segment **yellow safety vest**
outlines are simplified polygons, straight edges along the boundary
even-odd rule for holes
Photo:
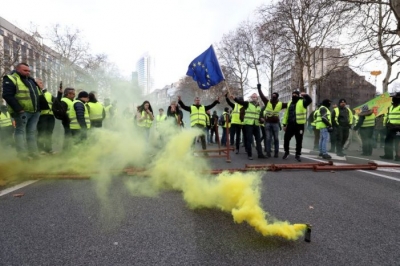
[[[159,113],[156,117],[156,123],[157,121],[156,126],[157,130],[159,126],[163,126],[161,125],[166,121],[166,117],[168,117],[164,114],[160,116]]]
[[[227,112],[223,112],[223,114],[222,114],[224,118],[225,123],[221,126],[224,128],[226,128],[226,118],[228,114],[228,122],[229,120],[229,114]],[[229,129],[231,124],[229,121],[228,123],[228,127]]]
[[[74,104],[79,102],[83,104],[81,101],[77,100],[76,100],[72,102],[72,107],[69,114],[70,122],[70,129],[81,129],[81,127],[77,120],[75,108],[74,110],[73,106],[76,105]],[[89,129],[91,125],[90,123],[89,114],[88,110],[86,105],[84,104],[85,111],[84,116],[87,127]]]
[[[33,99],[31,99],[31,97],[29,89],[22,81],[20,77],[17,73],[15,73],[11,75],[7,75],[8,78],[13,82],[16,87],[16,92],[15,97],[18,102],[21,106],[24,111],[29,112],[35,112],[37,111],[36,106],[33,106]],[[10,114],[14,112],[14,111],[8,104],[8,110]],[[42,91],[36,86],[39,95],[42,95]],[[37,98],[35,102],[39,102]]]
[[[205,108],[202,104],[198,109],[195,105],[192,105],[191,108],[191,113],[190,117],[191,121],[191,125],[192,127],[197,124],[205,127],[206,125],[206,118],[207,114],[206,113]]]
[[[0,128],[11,126],[12,126],[12,123],[10,115],[7,113],[9,112],[5,113],[1,112],[0,117]]]
[[[306,108],[304,108],[303,103],[303,99],[299,99],[297,103],[296,104],[295,110],[296,116],[296,123],[299,124],[305,124],[306,122]],[[288,104],[288,106],[286,109],[283,120],[283,124],[286,125],[287,125],[288,119],[289,108],[292,102],[291,100]]]
[[[94,102],[89,102],[85,104],[89,106],[89,119],[92,121],[98,121],[103,119],[103,112],[104,108],[102,104],[100,102],[92,103]]]
[[[263,114],[264,117],[270,117],[274,116],[279,117],[279,114],[282,109],[282,102],[279,101],[275,106],[275,110],[273,107],[271,102],[270,101],[268,102]]]
[[[66,97],[63,97],[61,100],[61,101],[66,103],[67,104],[67,108],[66,112],[68,117],[71,119],[70,117],[71,111],[71,110],[75,109],[73,107],[73,101],[70,99]]]
[[[325,128],[327,127],[325,123],[323,122],[321,114],[321,108],[326,108],[327,110],[326,116],[327,116],[329,123],[331,123],[331,114],[329,109],[324,106],[322,106],[317,110],[315,111],[316,115],[315,126],[316,124],[316,129],[320,129]]]
[[[387,123],[389,123],[395,125],[399,125],[400,123],[400,105],[396,107],[392,107],[394,106],[392,105],[389,110],[388,114],[387,115]]]
[[[249,102],[247,109],[245,111],[244,119],[243,124],[246,125],[254,125],[258,126],[260,125],[259,120],[259,115],[261,111],[261,109],[259,106],[255,106],[253,103]]]
[[[335,107],[337,108],[334,108],[335,116],[335,120],[336,124],[340,124],[338,122],[339,111],[339,107]],[[346,107],[348,111],[349,115],[349,125],[352,125],[353,121],[353,116],[352,111],[348,108]]]
[[[374,113],[370,114],[372,115],[365,116],[365,118],[362,125],[360,126],[363,127],[374,127],[375,125],[375,119],[376,117]]]
[[[146,118],[140,121],[138,119],[137,125],[140,127],[149,128],[151,127],[153,122],[150,118],[149,115],[145,115],[147,114],[144,110],[141,112],[141,116]]]
[[[49,108],[49,110],[41,110],[41,115],[53,115],[52,107],[53,103],[53,98],[50,92],[47,91],[44,93],[43,94],[48,104]]]
[[[231,120],[231,124],[237,124],[242,125],[243,123],[240,119],[240,110],[242,107],[243,106],[237,103],[236,102],[233,111],[232,109]]]

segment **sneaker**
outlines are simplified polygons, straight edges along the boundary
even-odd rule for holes
[[[41,150],[40,155],[47,155],[48,153],[44,151],[42,151]]]
[[[400,161],[400,156],[395,156],[394,161]]]
[[[296,155],[295,158],[298,162],[302,162],[301,161],[300,155]]]
[[[289,155],[289,153],[287,152],[285,152],[282,158],[283,159],[287,159]]]
[[[261,154],[257,156],[259,157],[257,158],[267,158],[265,155]]]
[[[341,152],[337,153],[337,156],[342,157],[343,157],[347,154],[345,154]]]
[[[274,158],[278,158],[279,157],[278,152],[274,154]]]
[[[324,159],[331,159],[332,157],[328,154],[323,154],[321,157]]]
[[[269,159],[271,157],[271,153],[267,152],[266,155]]]
[[[323,154],[321,153],[319,153],[318,157],[323,157]]]
[[[235,154],[239,154],[239,149],[237,149],[235,153]]]
[[[249,161],[250,160],[253,160],[252,156],[248,156]]]

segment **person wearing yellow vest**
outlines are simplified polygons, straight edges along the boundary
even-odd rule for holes
[[[200,99],[199,97],[195,97],[194,102],[194,104],[190,106],[186,106],[182,101],[180,96],[178,96],[178,103],[183,110],[190,112],[190,117],[191,125],[192,129],[194,127],[201,129],[203,133],[207,125],[207,120],[206,116],[207,116],[206,112],[211,109],[215,106],[220,103],[219,100],[219,96],[212,104],[205,106],[200,104]],[[204,151],[206,148],[206,142],[204,132],[200,137],[202,148]],[[194,139],[193,144],[196,143]]]
[[[345,99],[340,99],[338,103],[338,107],[334,108],[331,115],[331,119],[334,129],[336,136],[336,155],[342,157],[346,155],[343,152],[343,148],[349,136],[349,132],[351,127],[353,123],[353,114],[351,110],[346,106],[347,103]]]
[[[212,116],[211,114],[210,127],[211,127],[210,132],[210,143],[219,143],[218,126],[218,121],[219,117],[216,110],[214,110]]]
[[[320,137],[319,142],[319,156],[323,158],[324,159],[331,159],[331,157],[327,152],[327,145],[329,141],[330,136],[329,132],[333,130],[331,120],[331,116],[329,108],[332,102],[328,99],[326,99],[322,101],[321,105],[317,111],[316,109],[315,116],[315,125],[316,129],[320,131],[319,134]]]
[[[252,149],[253,135],[256,143],[257,154],[258,152],[258,158],[267,158],[262,151],[260,135],[260,123],[259,118],[261,110],[258,100],[258,96],[255,92],[251,96],[250,101],[243,101],[238,98],[234,98],[234,101],[239,104],[242,105],[245,110],[244,121],[243,120],[245,135],[245,148],[248,155],[248,160],[253,160],[252,153]]]
[[[104,105],[103,105],[105,109],[105,114],[106,112],[105,118],[103,122],[104,122],[104,127],[110,129],[112,129],[114,120],[113,122],[114,116],[115,114],[113,104],[112,106],[111,102],[109,98],[105,98],[107,99],[104,99]]]
[[[87,103],[86,103],[89,114],[90,124],[91,124],[91,128],[102,128],[102,123],[106,115],[105,109],[103,105],[98,101],[94,92],[90,92],[89,95],[89,99]]]
[[[271,157],[272,149],[272,143],[274,143],[274,157],[278,159],[279,147],[279,131],[281,130],[280,119],[279,115],[280,111],[287,108],[288,104],[283,102],[279,101],[279,94],[276,92],[272,93],[270,101],[265,97],[261,89],[261,83],[257,87],[261,98],[265,106],[265,110],[263,111],[262,116],[265,122],[266,141],[266,145],[265,150],[266,148],[267,157]]]
[[[302,148],[302,143],[304,134],[306,119],[307,106],[311,104],[312,100],[310,96],[304,92],[300,92],[296,90],[292,94],[292,100],[288,102],[288,107],[285,112],[282,123],[283,123],[284,137],[284,152],[283,159],[287,159],[289,155],[289,144],[292,137],[295,136],[296,142],[296,150],[295,159],[300,162],[301,161],[300,157]]]
[[[69,149],[72,135],[71,135],[69,114],[73,108],[73,103],[76,93],[74,88],[67,88],[63,91],[64,90],[60,87],[57,93],[57,101],[60,101],[60,104],[65,113],[61,122],[64,129],[63,151],[67,151]]]
[[[362,142],[362,154],[360,155],[366,156],[370,156],[372,155],[373,145],[373,134],[375,126],[375,115],[372,110],[368,109],[368,105],[364,105],[362,108],[360,113],[358,114],[359,118],[357,123],[353,129],[355,131],[359,130],[359,132]]]
[[[313,149],[319,151],[319,147],[320,131],[316,129],[316,126],[315,121],[317,116],[317,112],[321,105],[322,104],[317,104],[315,110],[311,112],[311,113],[308,118],[309,127],[310,127],[313,133],[314,137],[314,144]]]
[[[163,108],[161,108],[159,109],[159,113],[156,117],[156,129],[160,131],[161,130],[162,132],[163,123],[164,125],[167,118],[167,116],[168,115],[164,114],[164,112]]]
[[[243,134],[244,132],[243,121],[241,121],[240,116],[240,111],[243,106],[237,103],[232,103],[229,98],[227,93],[225,97],[228,104],[232,109],[231,117],[230,132],[230,145],[233,146],[235,145],[236,151],[235,153],[237,154],[239,153],[241,134],[241,130]],[[243,101],[243,97],[238,97],[239,100]]]
[[[182,127],[184,127],[183,118],[183,113],[180,109],[176,102],[177,101],[172,101],[170,105],[167,110],[167,117],[170,117],[175,120],[177,126]]]
[[[8,113],[7,106],[5,105],[1,105],[0,108],[0,147],[14,146],[13,133],[14,135],[14,127],[12,121],[11,115]]]
[[[39,157],[38,152],[36,133],[37,131],[37,125],[40,115],[40,107],[39,96],[43,94],[32,77],[30,77],[30,68],[28,64],[24,63],[19,63],[11,74],[4,76],[3,81],[3,89],[2,98],[6,101],[10,115],[15,119],[16,126],[15,131],[15,143],[18,157],[22,160],[30,160]]]
[[[230,134],[229,132],[231,124],[230,121],[230,115],[229,108],[225,106],[224,111],[219,119],[220,122],[221,120],[222,133],[221,142],[221,146],[226,146],[227,144],[227,129],[230,136]]]
[[[153,123],[154,117],[153,111],[150,102],[146,100],[142,104],[142,105],[138,107],[138,110],[136,116],[136,120],[139,131],[144,135],[146,142],[149,138],[150,132],[150,129]]]
[[[73,101],[71,110],[69,113],[70,125],[71,135],[74,140],[75,144],[79,144],[83,141],[87,139],[87,131],[91,126],[90,122],[88,109],[86,105],[89,99],[89,94],[85,91],[81,91],[78,95],[76,100]]]
[[[53,114],[52,107],[55,97],[49,92],[44,87],[43,80],[39,79],[35,80],[41,90],[47,103],[48,107],[41,110],[40,117],[37,126],[37,134],[38,132],[37,138],[38,148],[41,154],[54,154],[52,142],[53,131],[55,126],[55,118]]]
[[[386,159],[393,159],[393,146],[394,144],[395,154],[394,161],[400,161],[400,92],[397,92],[392,98],[392,104],[389,108],[385,118],[385,123],[387,131],[386,132],[384,152],[385,150],[385,154],[379,158]]]

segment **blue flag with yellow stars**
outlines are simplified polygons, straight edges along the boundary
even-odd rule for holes
[[[193,60],[190,64],[187,71],[186,75],[191,76],[197,83],[199,87],[204,90],[208,89],[212,86],[216,85],[225,79],[220,67],[212,45],[208,49]]]

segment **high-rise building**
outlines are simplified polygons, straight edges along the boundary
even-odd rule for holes
[[[150,56],[148,52],[146,52],[146,53],[142,55],[140,59],[137,61],[136,68],[138,76],[138,83],[143,95],[147,95],[151,93],[154,89],[155,83],[155,62],[154,58]]]

